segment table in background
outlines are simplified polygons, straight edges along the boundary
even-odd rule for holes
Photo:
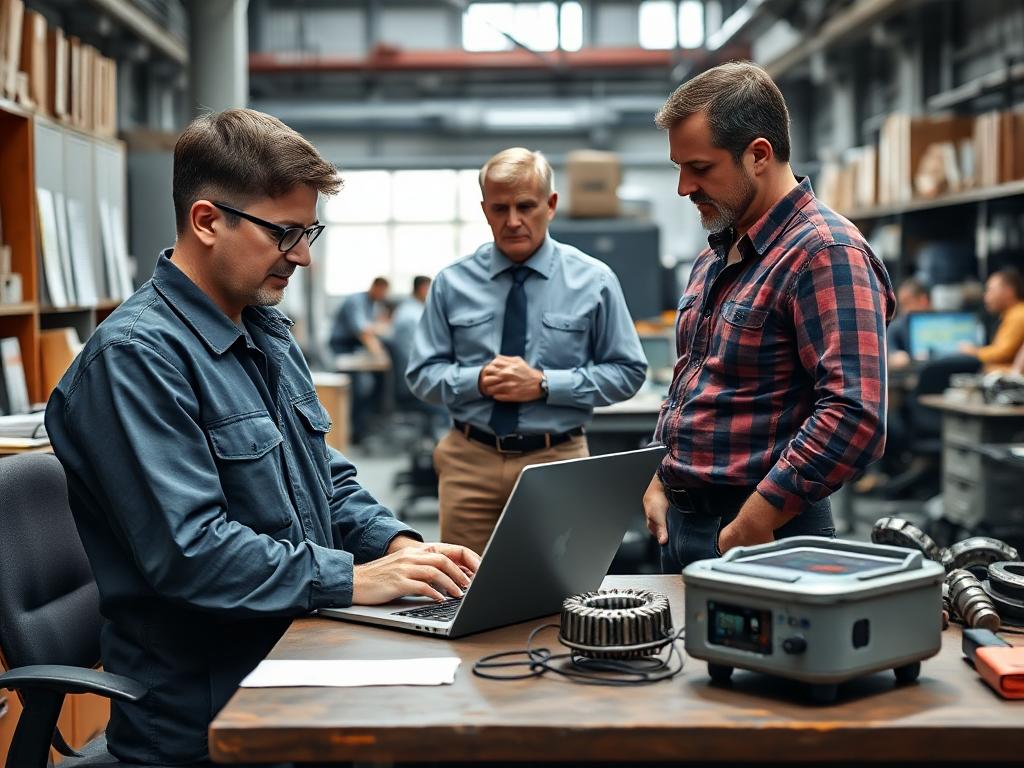
[[[1024,544],[1024,500],[1020,491],[1020,467],[998,462],[983,446],[993,444],[1008,444],[1024,442],[1024,407],[999,405],[965,401],[941,395],[926,395],[919,398],[922,404],[942,411],[942,477],[944,518],[972,533],[995,536],[1016,545]]]
[[[999,761],[1019,762],[1024,754],[1024,702],[1006,702],[994,694],[961,658],[959,629],[947,629],[939,655],[924,662],[919,683],[897,689],[891,670],[860,678],[841,687],[839,703],[829,707],[809,704],[800,685],[738,670],[729,686],[710,684],[704,663],[688,658],[683,674],[671,680],[635,688],[575,685],[552,676],[522,681],[491,681],[472,675],[472,664],[486,654],[523,647],[529,630],[545,621],[540,619],[451,641],[318,618],[303,618],[295,621],[269,656],[276,659],[392,659],[458,655],[463,661],[453,686],[417,687],[240,689],[210,725],[210,748],[215,760],[226,762],[327,760],[384,762],[401,761],[624,761],[835,762],[960,761],[970,764]],[[677,626],[683,618],[682,579],[672,576],[608,577],[605,587],[645,587],[668,594]],[[546,645],[556,644],[553,633],[542,637]]]
[[[656,426],[661,407],[666,395],[661,389],[649,389],[645,388],[628,400],[594,409],[592,421],[587,426],[588,443],[592,454],[602,454],[634,449],[650,441]]]

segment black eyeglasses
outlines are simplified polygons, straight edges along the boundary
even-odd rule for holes
[[[213,204],[218,208],[230,214],[237,216],[274,232],[279,236],[278,247],[281,252],[286,253],[293,249],[299,242],[304,234],[310,246],[326,227],[321,224],[315,224],[307,228],[299,226],[291,226],[285,227],[262,219],[222,203],[214,201]]]

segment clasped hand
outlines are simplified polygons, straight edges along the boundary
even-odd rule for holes
[[[542,377],[541,371],[530,367],[522,357],[498,355],[481,370],[478,386],[481,394],[499,401],[514,402],[527,402],[540,399],[542,395],[540,384]]]
[[[400,597],[418,595],[441,601],[449,597],[461,597],[479,566],[480,558],[475,552],[463,546],[441,543],[424,543],[405,536],[396,536],[383,557],[354,567],[352,603],[359,605],[375,605],[389,602]]]

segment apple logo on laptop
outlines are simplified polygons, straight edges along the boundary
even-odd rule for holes
[[[572,529],[569,529],[556,537],[552,546],[552,552],[556,560],[560,560],[564,558],[568,549],[569,540],[572,534]]]

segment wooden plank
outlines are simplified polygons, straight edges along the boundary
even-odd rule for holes
[[[464,660],[453,686],[391,688],[239,689],[210,727],[211,751],[216,761],[441,761],[670,761],[777,762],[797,758],[802,762],[985,761],[1017,761],[1024,750],[1020,708],[995,696],[963,661],[958,628],[945,631],[940,655],[924,662],[919,683],[897,689],[891,670],[863,677],[843,685],[838,703],[825,707],[811,705],[801,687],[767,676],[737,671],[730,686],[711,685],[704,664],[688,659],[683,674],[673,680],[629,689],[569,684],[552,678],[511,681],[489,681],[471,675],[472,663],[490,652],[522,648],[529,630],[545,622],[539,620],[451,641],[315,618],[297,619],[270,656],[278,659],[397,658],[458,655]],[[678,576],[610,577],[605,585],[647,587],[668,594],[677,625],[683,618],[682,584]],[[541,644],[555,647],[555,637],[541,635]]]

